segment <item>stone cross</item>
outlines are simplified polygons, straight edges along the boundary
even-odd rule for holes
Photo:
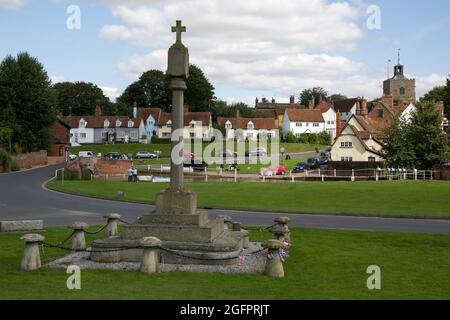
[[[176,43],[180,43],[182,42],[181,37],[182,39],[182,32],[186,32],[186,27],[184,26],[182,26],[182,24],[181,20],[177,20],[176,22],[176,26],[173,26],[172,28],[172,32],[176,33]]]
[[[184,91],[187,89],[185,81],[189,76],[189,58],[188,49],[181,43],[181,34],[186,31],[186,27],[183,27],[181,21],[177,21],[175,27],[172,27],[172,32],[176,32],[177,35],[175,44],[169,49],[168,56],[168,66],[167,75],[171,78],[170,87],[172,91],[172,146],[171,150],[183,143],[184,138],[181,133],[175,138],[174,133],[184,129],[184,116],[183,112],[184,106]],[[170,186],[172,190],[178,190],[183,189],[184,180],[183,173],[184,168],[183,161],[183,149],[181,149],[178,158],[175,164],[173,157],[171,161],[171,182]]]

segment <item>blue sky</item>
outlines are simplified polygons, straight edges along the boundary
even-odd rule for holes
[[[331,93],[339,92],[351,96],[361,95],[371,98],[379,95],[381,82],[387,75],[386,65],[388,57],[396,62],[396,49],[401,48],[401,58],[407,74],[416,78],[418,95],[436,85],[443,84],[445,77],[450,71],[450,43],[447,39],[450,32],[450,1],[442,0],[418,1],[366,1],[358,0],[337,2],[321,0],[249,0],[244,3],[237,0],[222,1],[218,0],[133,0],[129,1],[107,0],[50,0],[0,0],[0,60],[9,54],[13,55],[26,50],[41,61],[54,81],[90,81],[103,88],[109,96],[116,96],[145,70],[152,68],[165,69],[166,50],[174,38],[169,29],[176,19],[182,19],[189,29],[183,39],[189,47],[192,61],[202,68],[216,88],[216,96],[226,100],[252,102],[256,96],[275,97],[281,101],[307,87],[322,86]],[[377,5],[381,10],[381,30],[368,30],[366,8],[370,5]],[[69,16],[66,12],[68,5],[78,5],[81,11],[81,29],[68,30],[65,23]]]

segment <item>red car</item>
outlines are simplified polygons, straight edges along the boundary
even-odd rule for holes
[[[266,168],[263,172],[264,176],[284,175],[286,174],[286,170],[285,165],[281,164],[278,167],[274,168]]]

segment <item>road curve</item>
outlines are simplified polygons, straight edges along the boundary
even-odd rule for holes
[[[104,222],[103,215],[109,212],[116,212],[121,214],[124,220],[133,221],[141,214],[151,212],[154,207],[150,205],[129,203],[75,196],[46,190],[42,187],[43,183],[53,176],[56,169],[55,165],[23,172],[7,174],[0,174],[0,220],[43,219],[46,226],[64,226],[80,220],[91,224]],[[247,225],[271,225],[275,216],[290,216],[292,226],[334,229],[381,231],[435,233],[450,233],[450,220],[433,220],[343,216],[304,214],[266,213],[246,211],[228,210],[209,210],[211,218],[224,214],[229,215],[235,220]]]

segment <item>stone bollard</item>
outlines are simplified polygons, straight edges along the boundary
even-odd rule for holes
[[[283,227],[287,232],[284,237],[285,241],[286,239],[289,244],[290,242],[290,231],[288,225],[291,220],[289,217],[278,217],[274,219],[274,222],[278,224],[278,226]]]
[[[143,237],[140,243],[144,250],[140,267],[140,272],[152,274],[153,273],[160,273],[160,258],[159,254],[160,252],[159,248],[163,242],[161,240],[155,237]]]
[[[217,218],[224,220],[222,221],[224,221],[224,230],[228,230],[228,224],[231,224],[232,222],[232,218],[230,216],[226,215],[222,215]]]
[[[41,266],[41,262],[39,248],[39,242],[45,240],[44,236],[37,234],[26,234],[19,239],[25,241],[25,246],[23,256],[21,263],[21,271],[31,271],[39,269]]]
[[[279,225],[272,228],[272,232],[274,235],[274,239],[282,242],[286,247],[286,249],[289,249],[290,247],[290,242],[287,236],[289,232],[288,228],[285,226],[281,226]]]
[[[241,231],[241,226],[242,226],[240,222],[233,222],[232,225],[232,231]]]
[[[242,229],[241,232],[243,236],[243,248],[247,249],[248,247],[249,249],[250,243],[250,235],[249,231]]]
[[[283,261],[280,255],[280,250],[284,248],[284,246],[282,242],[278,240],[270,240],[263,243],[261,247],[268,249],[268,251],[265,268],[264,274],[270,277],[280,278],[284,278],[284,274]]]
[[[85,250],[86,248],[85,234],[85,230],[88,226],[89,225],[83,222],[76,222],[72,224],[71,228],[73,229],[74,233],[72,237],[72,250],[76,251],[81,250]]]
[[[107,220],[106,232],[106,236],[109,237],[113,237],[118,235],[118,220],[122,217],[118,214],[114,213],[109,213],[104,216]]]

